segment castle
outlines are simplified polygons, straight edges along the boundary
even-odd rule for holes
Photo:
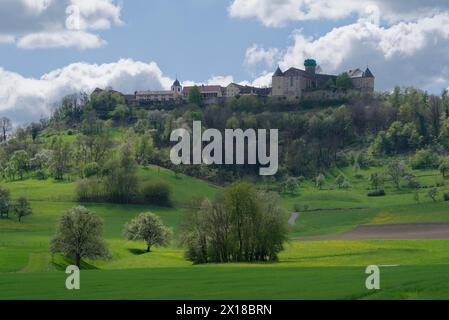
[[[334,75],[321,74],[317,73],[317,63],[312,58],[304,61],[305,70],[294,68],[290,68],[284,72],[278,67],[272,78],[272,88],[271,95],[274,97],[280,97],[290,99],[299,99],[303,97],[312,96],[314,91],[329,91],[336,87],[336,84],[338,76]],[[347,73],[352,82],[352,90],[370,93],[374,92],[375,82],[375,78],[368,67],[364,72],[360,69],[350,70]]]
[[[342,88],[338,86],[338,75],[328,75],[317,72],[317,62],[311,58],[304,61],[305,70],[298,69],[292,67],[284,72],[278,67],[272,77],[272,86],[265,88],[258,88],[253,86],[243,85],[232,83],[225,87],[218,85],[203,85],[197,86],[203,98],[205,104],[212,104],[224,101],[228,98],[249,95],[263,97],[271,97],[290,100],[294,100],[304,98],[331,98],[339,95],[342,93],[355,92],[373,93],[375,86],[375,78],[369,68],[364,71],[357,69],[346,72],[351,85],[348,87]],[[132,95],[124,95],[126,99],[130,103],[145,104],[180,104],[185,103],[193,86],[187,86],[183,87],[177,78],[172,85],[170,90],[148,91],[137,91]]]

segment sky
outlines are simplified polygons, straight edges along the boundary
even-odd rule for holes
[[[185,85],[197,83],[226,85],[235,82],[265,87],[271,85],[271,76],[278,65],[283,69],[303,66],[304,59],[315,58],[324,73],[338,74],[351,69],[369,67],[376,77],[376,90],[391,90],[395,85],[413,86],[438,94],[449,85],[449,0],[344,0],[79,0],[0,0],[0,116],[8,116],[17,124],[35,121],[44,116],[48,116],[57,103],[64,95],[79,91],[89,92],[97,88],[111,87],[127,94],[139,90],[168,89],[176,77]]]

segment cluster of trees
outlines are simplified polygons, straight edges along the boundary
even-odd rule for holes
[[[277,254],[283,249],[283,245],[287,238],[286,215],[280,206],[278,197],[271,193],[260,193],[251,185],[244,183],[238,183],[228,187],[212,201],[206,200],[196,200],[182,225],[181,243],[187,246],[186,258],[198,264],[215,262],[220,263],[228,262],[257,261],[273,261],[277,259]]]
[[[408,189],[418,189],[422,187],[420,182],[416,176],[410,172],[409,167],[404,160],[393,160],[388,163],[384,172],[375,172],[370,175],[369,180],[371,186],[375,191],[369,194],[371,196],[382,196],[386,195],[384,188],[386,182],[390,181],[393,187],[399,190],[405,182]],[[442,159],[441,162],[433,159],[433,155],[431,160],[426,160],[430,155],[427,151],[423,151],[416,154],[411,161],[413,169],[422,167],[417,165],[423,163],[422,164],[423,168],[428,168],[430,162],[435,161],[434,168],[438,168],[438,163],[442,163],[439,166],[441,172],[444,178],[445,178],[449,162],[447,157]],[[444,181],[442,182],[437,182],[437,185],[429,188],[428,196],[435,202],[439,195],[438,187],[444,185]],[[419,203],[419,194],[415,192],[415,200]],[[423,158],[425,162],[421,162]],[[445,196],[443,200],[447,200]]]
[[[82,259],[108,259],[112,256],[103,237],[103,220],[94,213],[81,206],[77,206],[63,213],[59,220],[55,235],[52,239],[50,245],[50,252],[53,254],[59,253],[67,257],[74,259],[77,266],[81,268]],[[172,230],[164,225],[159,217],[151,213],[143,213],[124,226],[124,235],[127,240],[140,240],[145,241],[149,253],[152,246],[166,246],[170,242],[172,235]]]
[[[101,169],[96,165],[91,166],[85,173],[85,178],[78,181],[76,191],[77,200],[81,202],[95,202],[132,203],[142,203],[166,206],[171,206],[172,203],[171,198],[172,191],[169,185],[163,181],[150,181],[142,182],[138,175],[138,163],[135,158],[134,152],[130,143],[125,142],[105,165]]]
[[[16,200],[14,202],[11,198],[9,190],[0,188],[0,218],[9,218],[9,214],[14,214],[17,218],[19,222],[22,222],[22,218],[33,214],[31,206],[27,198],[25,197],[20,197]]]

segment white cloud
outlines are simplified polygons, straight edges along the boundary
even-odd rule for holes
[[[246,50],[245,59],[245,65],[249,67],[262,63],[266,64],[268,67],[272,67],[278,59],[280,55],[280,50],[276,48],[272,48],[266,49],[254,43],[251,47]]]
[[[42,116],[48,116],[56,104],[64,95],[82,91],[90,93],[97,87],[103,88],[110,87],[125,93],[132,93],[136,90],[151,90],[168,89],[174,81],[164,75],[155,62],[145,63],[128,59],[124,59],[114,63],[100,65],[83,63],[76,63],[48,73],[37,79],[24,77],[16,73],[0,69],[0,115],[9,117],[16,123],[23,123],[37,120]]]
[[[76,48],[81,50],[101,47],[107,43],[97,35],[81,31],[63,31],[61,32],[45,32],[28,34],[19,39],[16,45],[20,48],[28,49],[41,48],[55,48],[59,47],[70,48]]]
[[[182,82],[182,86],[191,86],[198,85],[196,86],[203,85],[219,85],[225,87],[234,82],[234,80],[233,76],[227,75],[229,76],[214,76],[204,82],[199,82],[190,80],[186,80]]]
[[[434,13],[449,9],[449,2],[446,0],[432,0],[428,1],[414,0],[347,0],[343,1],[331,0],[233,0],[228,10],[231,17],[240,18],[255,18],[261,21],[265,26],[276,27],[282,26],[291,21],[301,21],[325,19],[337,20],[350,17],[355,14],[361,17],[368,15],[375,19],[382,17],[383,21],[394,22],[405,19],[405,20],[416,19]]]
[[[0,44],[3,43],[14,43],[15,41],[14,37],[10,35],[4,35],[0,34]]]
[[[136,91],[149,90],[169,90],[174,80],[163,73],[155,62],[146,63],[129,59],[122,59],[116,62],[103,64],[74,63],[62,68],[51,71],[38,78],[27,78],[17,73],[5,70],[0,67],[0,116],[6,116],[11,118],[15,124],[21,124],[39,120],[40,118],[49,116],[54,109],[65,95],[83,91],[89,94],[96,88],[105,88],[110,87],[123,93],[132,94]],[[184,86],[199,85],[203,84],[212,85],[220,85],[225,87],[234,81],[233,76],[214,76],[204,82],[198,82],[187,80],[181,83]],[[252,82],[246,81],[240,83],[264,87],[271,83],[271,73],[265,73],[259,78]]]
[[[269,71],[265,71],[262,73],[252,81],[242,81],[238,83],[241,85],[247,85],[262,88],[266,88],[271,86],[272,82],[272,77],[273,73]]]
[[[228,86],[230,83],[234,82],[234,80],[233,76],[215,76],[211,78],[207,81],[208,86],[209,85],[220,85],[224,87]]]
[[[123,24],[120,18],[121,8],[112,0],[1,0],[0,5],[0,29],[2,33],[0,37],[0,42],[12,43],[16,42],[19,47],[29,49],[38,48],[71,47],[81,49],[96,48],[105,44],[98,34],[94,33],[95,30],[107,29]]]
[[[388,27],[383,27],[361,19],[352,24],[335,28],[321,37],[315,38],[306,37],[300,29],[292,34],[294,44],[288,48],[280,61],[281,68],[302,67],[304,59],[315,58],[322,68],[324,73],[336,73],[353,68],[369,65],[377,77],[378,89],[389,89],[396,84],[403,85],[413,85],[426,89],[440,91],[442,83],[449,87],[449,77],[448,68],[443,67],[449,65],[449,56],[444,53],[449,51],[449,29],[445,26],[449,25],[449,13],[445,12],[431,17],[421,18],[413,22],[401,22]]]

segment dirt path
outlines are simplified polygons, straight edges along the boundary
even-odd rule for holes
[[[338,240],[377,240],[400,239],[449,239],[449,223],[423,223],[421,224],[401,224],[379,225],[360,226],[349,232],[343,234],[331,236],[322,236],[298,238],[298,240],[307,241]]]
[[[290,217],[289,222],[288,220],[289,225],[295,225],[296,221],[300,214],[301,213],[296,212],[292,212]]]

